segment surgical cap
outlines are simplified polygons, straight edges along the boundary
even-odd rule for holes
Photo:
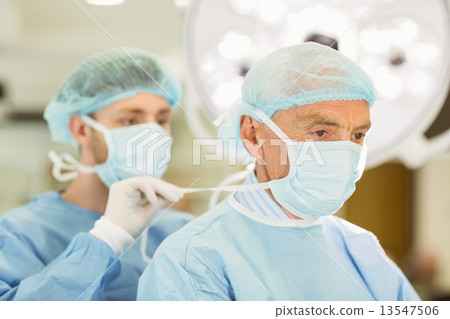
[[[246,75],[242,88],[242,100],[234,105],[229,112],[229,122],[222,125],[219,130],[219,136],[226,139],[233,138],[240,139],[240,115],[254,115],[251,109],[255,107],[263,111],[270,118],[276,111],[323,101],[342,100],[365,100],[371,107],[374,103],[375,95],[373,84],[367,74],[354,62],[339,52],[329,47],[313,42],[306,42],[301,44],[283,48],[268,55],[253,65]]]
[[[127,48],[123,49],[117,48],[98,53],[81,62],[75,70],[69,75],[45,110],[44,117],[48,123],[51,134],[52,140],[74,144],[76,143],[68,128],[69,120],[72,115],[85,115],[93,113],[121,99],[132,97],[139,93],[150,93],[158,95],[164,98],[173,106],[177,104],[181,96],[181,87],[176,77],[166,64],[157,56],[145,50],[134,48]]]

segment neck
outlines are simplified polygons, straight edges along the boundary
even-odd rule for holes
[[[106,208],[109,190],[102,182],[96,174],[79,174],[66,191],[61,195],[63,199],[86,209],[97,213],[103,215]]]
[[[258,183],[264,183],[270,181],[271,179],[269,176],[267,171],[264,166],[263,166],[256,164],[255,169],[255,173]],[[274,202],[281,207],[288,216],[293,219],[301,220],[302,218],[292,214],[283,207],[278,202],[274,197],[270,189],[265,189],[265,190],[269,195]]]

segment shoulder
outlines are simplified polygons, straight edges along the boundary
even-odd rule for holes
[[[39,223],[39,220],[47,213],[51,213],[55,205],[56,199],[59,195],[55,192],[48,192],[43,194],[39,195],[34,198],[28,203],[24,205],[14,208],[5,213],[0,219],[0,224],[3,225],[9,225],[7,226],[18,224],[25,225],[28,223]]]
[[[340,242],[345,246],[345,250],[352,258],[353,263],[357,266],[359,273],[363,276],[365,281],[370,288],[372,293],[376,300],[420,300],[420,299],[405,276],[400,269],[387,255],[376,237],[373,233],[355,225],[338,217],[331,216],[324,219],[324,225],[328,232],[334,232],[333,237],[335,244],[337,239],[340,238]]]
[[[52,224],[53,220],[51,217],[52,211],[60,209],[51,205],[52,199],[58,197],[58,194],[54,192],[48,192],[33,198],[29,203],[12,209],[4,214],[0,219],[0,240],[2,243],[2,253],[5,254],[15,252],[16,255],[20,251],[23,256],[30,252],[35,253],[38,246],[48,249],[48,247],[53,247],[57,244],[54,238],[48,238],[49,233],[54,233]]]
[[[371,232],[365,229],[336,216],[329,216],[324,218],[323,223],[325,231],[333,235],[334,238],[341,238],[347,247],[358,247],[358,253],[369,256],[375,254],[385,256],[384,250],[380,244],[378,238]]]
[[[21,237],[33,238],[40,237],[56,236],[61,237],[68,237],[72,234],[90,229],[95,221],[99,218],[99,215],[66,201],[56,192],[50,191],[33,198],[30,202],[22,206],[13,209],[4,214],[0,219],[0,235],[9,234],[14,234]]]
[[[186,213],[169,209],[161,209],[156,212],[154,216],[148,225],[148,237],[147,248],[151,253],[152,256],[156,250],[160,245],[167,237],[183,228],[183,227],[194,219],[193,215]]]
[[[340,233],[346,236],[362,236],[375,237],[375,235],[371,232],[348,221],[336,216],[328,216],[323,218],[323,224],[326,229],[332,230]]]
[[[392,264],[392,261],[388,258],[377,237],[371,232],[361,227],[355,225],[341,218],[333,216],[325,218],[324,225],[329,232],[334,232],[334,238],[340,237],[342,241],[347,248],[348,252],[355,258],[363,261],[366,263],[384,262]]]
[[[158,211],[155,215],[152,220],[156,221],[156,220],[160,222],[161,223],[176,223],[181,224],[183,225],[188,223],[193,220],[195,216],[189,213],[171,209],[169,208],[163,208]]]
[[[224,222],[233,210],[226,199],[215,207],[190,222],[181,229],[168,237],[161,245],[158,249],[157,254],[172,254],[175,256],[183,256],[192,249],[193,246],[197,245],[199,241],[205,243],[210,243],[212,237],[220,236],[221,232],[216,229],[226,227]]]

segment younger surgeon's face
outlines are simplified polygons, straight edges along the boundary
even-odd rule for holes
[[[112,129],[132,125],[155,122],[162,126],[166,131],[170,133],[170,121],[172,113],[171,106],[167,100],[157,95],[148,93],[139,93],[135,96],[117,101],[92,114],[91,117],[109,129]],[[106,161],[108,154],[106,143],[102,132],[90,129],[91,140],[95,161],[99,164]]]

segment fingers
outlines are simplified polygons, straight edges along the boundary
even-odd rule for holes
[[[141,187],[148,189],[152,188],[157,195],[169,201],[174,202],[178,201],[184,194],[183,189],[175,185],[166,182],[160,179],[150,176],[142,176],[135,179],[139,180],[138,185],[146,185]]]
[[[141,179],[136,181],[133,185],[134,189],[139,192],[144,194],[144,196],[152,205],[156,205],[158,202],[158,197],[152,185],[148,183],[145,182],[145,181]]]
[[[177,186],[174,185],[160,180],[158,181],[160,182],[152,184],[156,193],[160,196],[169,201],[174,202],[178,201],[184,194],[183,190]]]
[[[159,209],[167,203],[168,202],[164,199],[160,197],[159,196],[156,203],[151,203],[149,202],[143,205],[142,207],[148,214],[148,212],[153,213]]]
[[[110,192],[118,193],[119,192],[127,196],[132,197],[142,196],[140,195],[143,194],[151,204],[156,205],[158,200],[157,195],[168,201],[175,202],[179,200],[184,194],[183,189],[175,185],[166,182],[151,176],[143,176],[141,177],[136,177],[124,180],[113,184],[110,189]]]
[[[125,196],[127,198],[139,201],[142,197],[142,193],[150,203],[155,204],[157,201],[157,196],[151,184],[147,183],[139,178],[130,178],[111,184],[109,198],[121,198]]]

